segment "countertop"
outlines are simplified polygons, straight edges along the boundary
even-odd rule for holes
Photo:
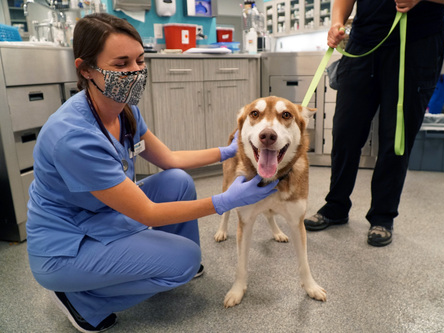
[[[285,57],[298,55],[307,57],[324,55],[326,51],[305,51],[301,52],[267,52],[259,53],[254,55],[245,53],[217,54],[201,53],[186,54],[182,53],[145,53],[145,58],[149,59],[162,58],[187,58],[191,59],[208,58],[263,58],[269,56],[274,56]],[[11,48],[36,49],[68,50],[72,50],[72,47],[62,47],[52,43],[46,42],[0,42],[0,48],[5,47]]]
[[[190,54],[184,53],[145,53],[145,58],[152,59],[172,58],[187,59],[211,58],[243,58],[241,59],[250,58],[260,58],[262,54],[250,55],[252,54],[240,53],[221,54],[199,53],[194,53]]]

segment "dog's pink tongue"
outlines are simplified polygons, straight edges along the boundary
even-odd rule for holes
[[[262,149],[260,152],[258,163],[258,171],[259,175],[263,178],[270,178],[274,176],[276,172],[277,168],[277,151],[273,150]]]

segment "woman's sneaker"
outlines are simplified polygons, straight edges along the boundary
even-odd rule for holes
[[[102,332],[114,326],[117,322],[117,316],[113,313],[106,318],[100,323],[95,327],[90,324],[80,315],[69,301],[64,292],[57,292],[51,291],[50,295],[52,299],[62,311],[68,318],[72,324],[78,331],[87,333],[90,332]]]
[[[193,278],[197,278],[203,275],[204,271],[204,267],[201,263],[199,270],[198,271]]]

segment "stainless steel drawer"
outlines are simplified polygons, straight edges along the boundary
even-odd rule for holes
[[[23,192],[25,200],[25,204],[26,203],[29,201],[29,187],[31,183],[34,179],[34,173],[32,170],[25,173],[21,174],[21,179],[23,188]]]
[[[248,63],[248,59],[204,59],[204,81],[225,80],[239,80],[248,78],[248,71],[249,67]]]
[[[271,95],[282,97],[287,99],[297,104],[301,104],[309,87],[312,80],[313,76],[270,76],[270,85],[271,89],[270,94]],[[317,92],[315,92],[309,102],[309,107],[315,107],[316,96]]]
[[[202,60],[178,59],[152,59],[151,67],[152,77],[152,82],[168,82],[201,81],[203,80],[203,69]]]
[[[45,123],[49,116],[57,110],[61,105],[61,90],[60,85],[56,84],[51,85],[41,85],[6,88],[10,110],[13,132],[33,128],[40,127]]]
[[[33,151],[40,128],[34,128],[34,129],[17,132],[14,133],[15,143],[18,162],[20,170],[25,170],[33,167]]]

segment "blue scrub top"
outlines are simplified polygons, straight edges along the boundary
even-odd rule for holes
[[[94,197],[90,192],[110,188],[123,182],[128,177],[133,180],[134,165],[129,156],[130,141],[125,139],[124,146],[110,134],[114,147],[102,132],[89,107],[84,90],[72,97],[57,110],[48,120],[39,133],[33,155],[34,159],[34,179],[29,189],[30,199],[28,203],[27,237],[28,251],[31,255],[43,256],[76,256],[82,240],[86,235],[105,244],[148,228],[128,217],[113,210]],[[141,137],[148,129],[137,107],[131,106],[137,125],[134,142],[139,142]],[[130,164],[127,173],[123,171],[122,158]]]

